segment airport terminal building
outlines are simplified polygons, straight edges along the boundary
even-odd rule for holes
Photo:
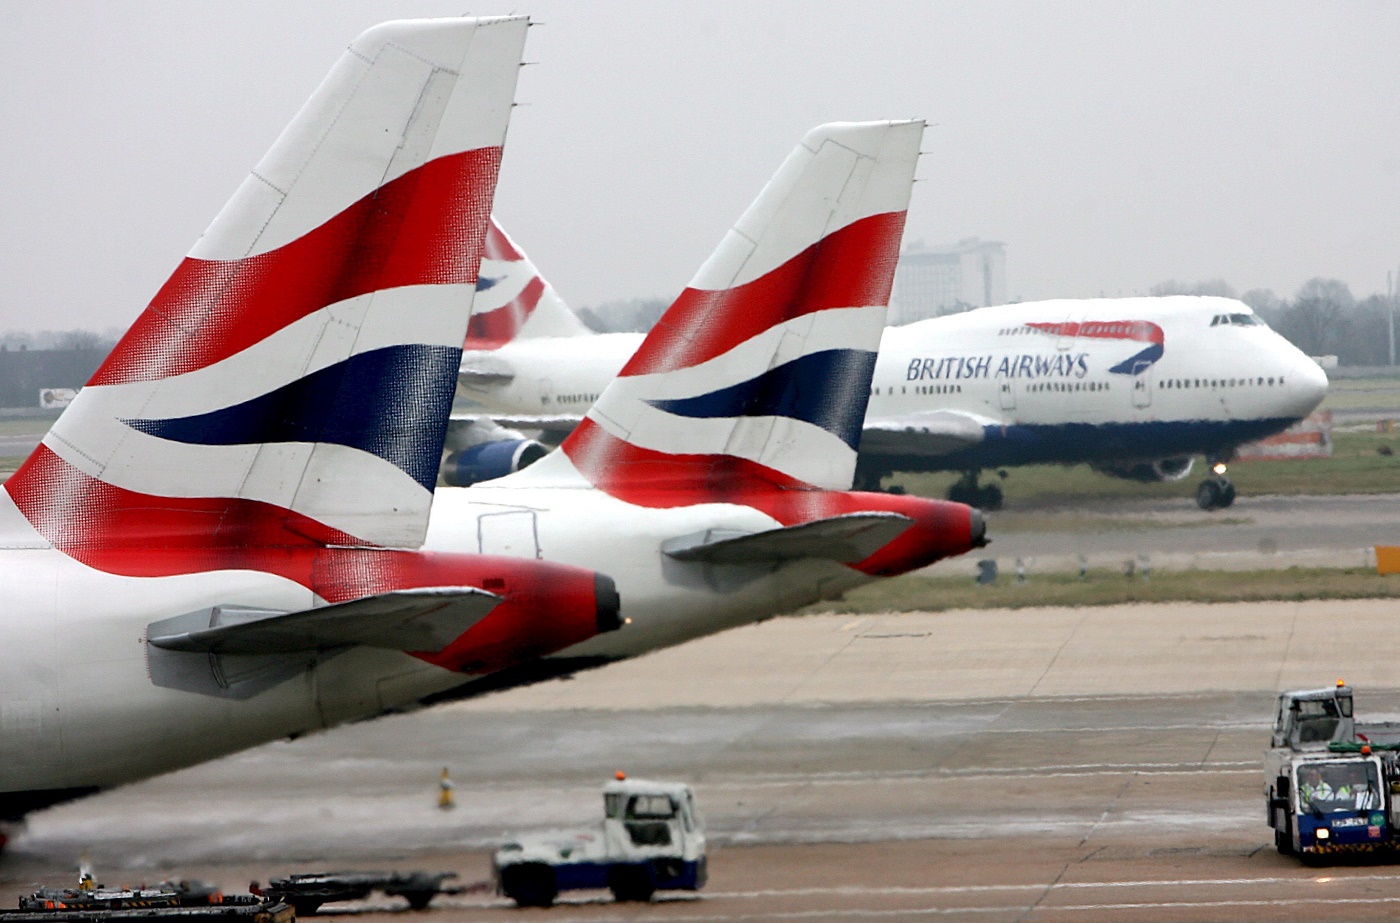
[[[962,239],[956,245],[929,248],[918,240],[900,255],[892,297],[891,320],[892,324],[903,324],[936,316],[981,307],[1006,303],[1005,260],[1005,244],[997,241],[984,241],[975,237]]]

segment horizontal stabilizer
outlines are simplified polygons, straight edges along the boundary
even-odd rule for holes
[[[159,623],[151,626],[149,644],[167,650],[226,655],[274,655],[357,645],[406,651],[439,652],[484,618],[501,600],[500,596],[472,587],[430,587],[395,591],[304,611],[289,613],[239,606],[218,606],[193,615],[207,616],[207,627],[189,627],[182,631],[160,632],[177,626]]]
[[[866,559],[909,527],[914,520],[900,514],[876,512],[839,516],[794,526],[747,534],[737,534],[729,530],[714,529],[672,540],[663,545],[663,552],[675,560],[713,564],[749,564],[779,562],[801,559],[815,559],[852,563]]]

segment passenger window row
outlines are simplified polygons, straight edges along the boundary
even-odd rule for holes
[[[1259,386],[1285,386],[1285,377],[1270,377],[1218,379],[1167,379],[1162,381],[1160,387],[1165,388],[1181,389],[1186,388],[1209,388]]]
[[[1063,393],[1085,391],[1095,392],[1111,390],[1108,382],[1090,382],[1045,382],[1029,385],[1026,390],[1030,393],[1043,392],[1056,392]]]

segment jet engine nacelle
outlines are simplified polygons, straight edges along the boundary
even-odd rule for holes
[[[544,457],[549,451],[545,446],[533,440],[522,438],[480,443],[450,454],[443,465],[443,479],[449,486],[464,487],[505,476],[520,470]]]
[[[1145,483],[1178,481],[1188,476],[1194,466],[1194,458],[1188,456],[1141,463],[1112,466],[1094,466],[1096,470],[1112,476]]]

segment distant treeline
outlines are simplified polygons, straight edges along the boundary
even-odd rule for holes
[[[1336,355],[1343,366],[1381,366],[1389,364],[1389,300],[1379,293],[1358,300],[1343,281],[1316,277],[1303,285],[1291,299],[1280,298],[1269,289],[1253,289],[1240,294],[1222,279],[1186,284],[1173,280],[1150,287],[1151,295],[1212,295],[1236,298],[1250,305],[1275,330],[1311,356]],[[10,331],[0,335],[0,407],[37,406],[39,388],[81,387],[114,346],[121,332],[113,328],[102,332],[79,330]],[[635,298],[611,301],[577,311],[588,327],[599,332],[648,331],[670,304],[666,298]]]
[[[1151,295],[1213,295],[1239,299],[1249,305],[1274,329],[1310,356],[1336,355],[1341,366],[1380,366],[1389,364],[1388,298],[1376,293],[1358,301],[1344,282],[1335,279],[1315,278],[1305,283],[1291,299],[1283,299],[1268,289],[1253,289],[1240,294],[1221,278],[1187,285],[1174,280],[1151,286]],[[669,305],[662,298],[636,298],[612,301],[578,310],[588,327],[599,332],[648,331]]]
[[[115,328],[110,328],[102,333],[83,329],[60,330],[22,331],[13,330],[0,334],[0,350],[15,351],[42,350],[98,350],[105,356],[114,347],[122,332]]]
[[[1302,285],[1292,299],[1281,299],[1270,289],[1255,289],[1239,294],[1222,279],[1211,280],[1189,285],[1170,280],[1150,288],[1151,295],[1216,295],[1238,299],[1249,305],[1274,329],[1310,356],[1336,355],[1341,366],[1380,366],[1389,364],[1390,335],[1389,326],[1390,300],[1384,295],[1374,294],[1360,300],[1354,297],[1346,283],[1336,279],[1315,278]]]

